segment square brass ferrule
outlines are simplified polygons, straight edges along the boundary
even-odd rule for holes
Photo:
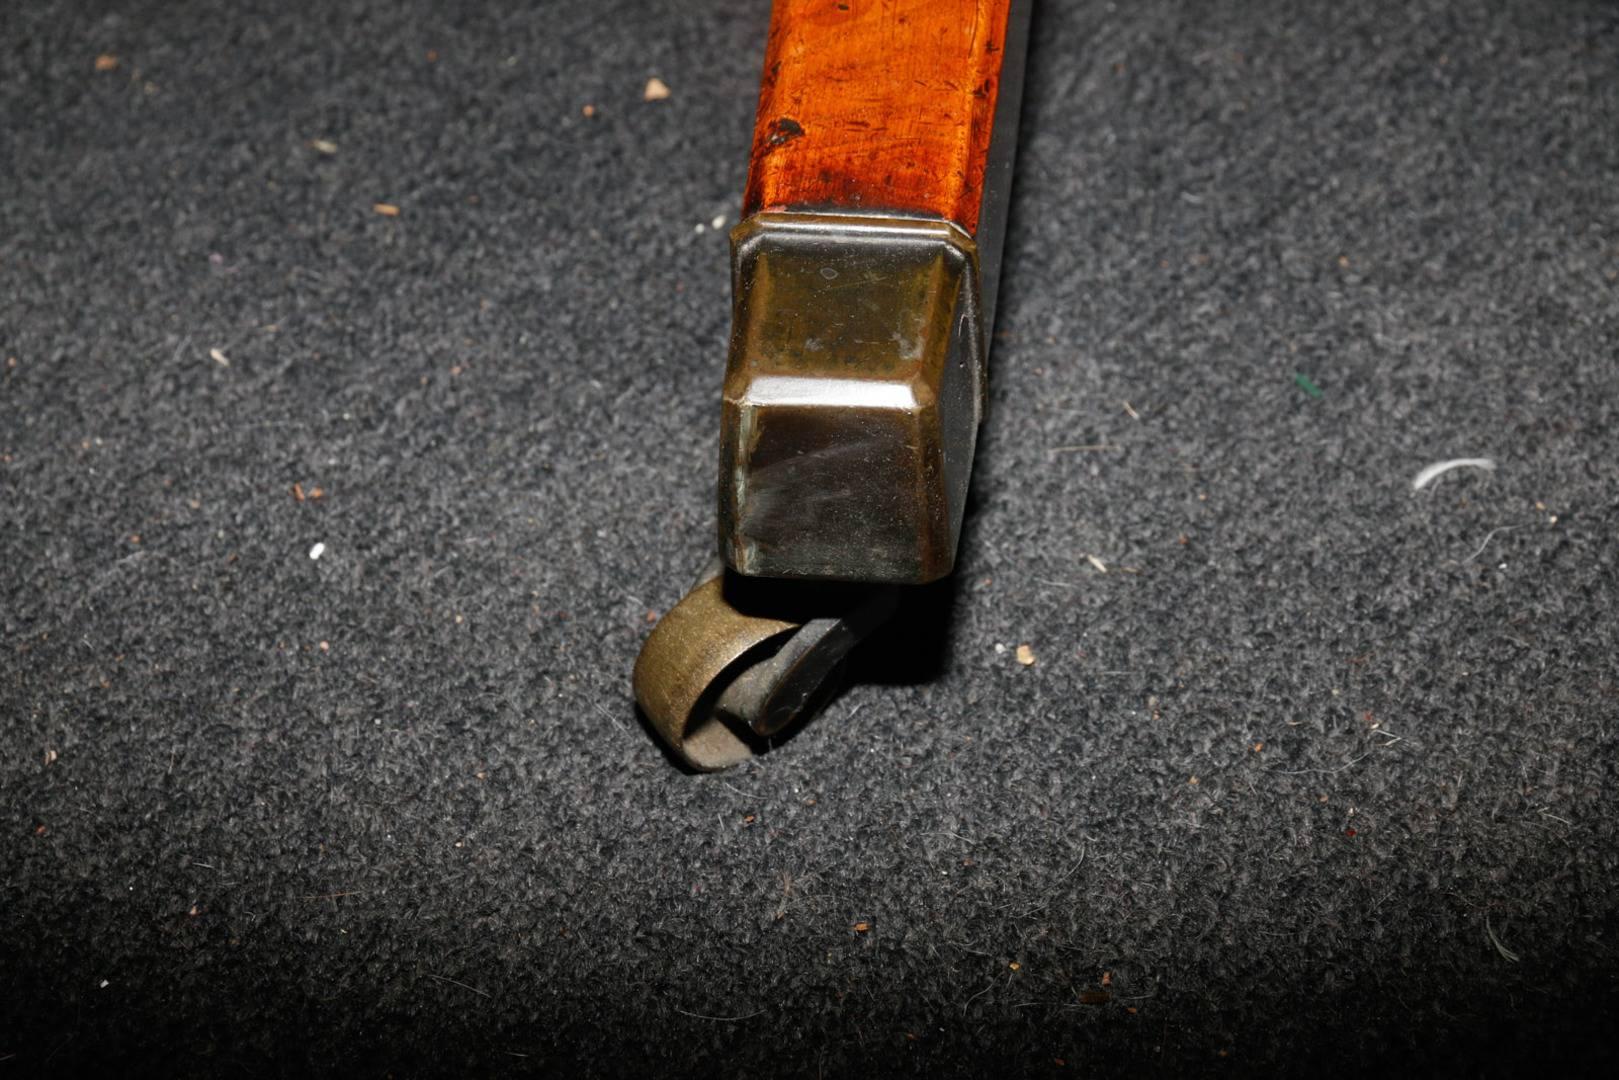
[[[891,583],[924,583],[947,575],[953,567],[984,396],[986,363],[977,247],[964,231],[947,221],[915,218],[771,212],[745,219],[733,232],[733,327],[724,389],[719,513],[720,551],[732,569],[744,575]]]

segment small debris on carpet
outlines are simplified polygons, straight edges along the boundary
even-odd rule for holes
[[[1421,490],[1446,472],[1460,468],[1475,468],[1490,472],[1496,471],[1496,462],[1490,458],[1459,458],[1442,461],[1429,465],[1418,472],[1412,482],[1412,490]]]
[[[1486,915],[1485,926],[1488,939],[1502,957],[1510,963],[1517,963],[1521,962],[1521,956],[1504,945],[1494,931]]]

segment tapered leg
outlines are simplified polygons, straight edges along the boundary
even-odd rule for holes
[[[844,654],[892,603],[892,587],[937,581],[953,568],[985,393],[987,357],[1016,131],[1028,13],[1025,0],[776,0],[767,45],[741,224],[732,233],[733,327],[723,392],[718,493],[719,554],[730,573],[714,570],[655,628],[636,667],[636,696],[658,732],[685,761],[701,769],[732,764],[757,748],[756,741],[813,709]],[[748,586],[746,578],[864,585],[862,590]]]

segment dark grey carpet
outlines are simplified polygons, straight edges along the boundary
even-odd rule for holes
[[[1396,1066],[1492,1073],[1522,1062],[1612,1058],[1619,884],[1619,621],[1619,9],[1609,3],[1046,3],[1038,16],[988,420],[958,586],[923,597],[828,715],[749,768],[712,778],[675,771],[633,713],[627,678],[641,639],[710,552],[718,386],[729,304],[723,218],[736,221],[768,5],[761,0],[566,4],[17,2],[0,11],[0,746],[0,1061],[22,1076],[110,1060],[183,1074],[684,1073],[750,1077],[977,1072],[1022,1075]],[[1477,454],[1500,462],[1411,491],[1422,465]],[[652,74],[673,97],[640,100]]]

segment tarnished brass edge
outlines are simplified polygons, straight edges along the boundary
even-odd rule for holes
[[[727,575],[720,560],[714,560],[689,592],[657,624],[638,655],[632,679],[636,700],[660,739],[686,764],[697,771],[715,771],[733,766],[758,753],[769,739],[816,713],[838,688],[844,661],[850,650],[894,613],[898,598],[894,588],[814,590],[813,594],[796,594],[790,619],[750,613],[760,598],[729,597],[726,586],[751,584]],[[764,610],[782,614],[782,606],[768,601]]]
[[[636,700],[655,730],[672,751],[695,770],[708,771],[730,767],[754,755],[749,741],[727,726],[711,707],[726,673],[753,652],[799,628],[797,623],[739,613],[725,601],[721,568],[717,562],[710,573],[658,621],[638,655],[632,678]]]

